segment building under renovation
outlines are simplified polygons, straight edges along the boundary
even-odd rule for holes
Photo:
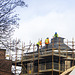
[[[33,45],[33,50],[32,52],[24,53],[22,57],[23,57],[22,59],[24,60],[18,61],[16,62],[17,66],[22,66],[22,70],[20,75],[26,75],[24,74],[29,75],[59,75],[61,74],[66,70],[72,67],[73,66],[74,66],[75,57],[74,59],[75,55],[74,57],[75,53],[74,55],[74,43],[73,41],[71,42],[72,44],[68,45],[68,40],[65,44],[64,42],[64,38],[60,37],[54,37],[56,38],[52,38],[50,43],[49,44],[47,49],[45,46],[41,46],[38,51],[35,51],[35,45]],[[66,74],[67,75],[70,73]],[[69,46],[71,45],[71,47]]]

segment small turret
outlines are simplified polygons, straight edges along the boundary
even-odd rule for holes
[[[60,43],[58,42],[63,43],[64,43],[64,38],[60,37],[55,37],[51,39],[51,44],[52,42],[55,43]]]

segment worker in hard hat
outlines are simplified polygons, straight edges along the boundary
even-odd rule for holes
[[[49,42],[49,38],[47,37],[45,40],[45,44],[46,48],[48,48],[48,44],[51,42]]]
[[[54,37],[58,37],[57,31],[56,33],[55,31]]]
[[[40,41],[38,41],[36,45],[37,45],[37,53],[39,49],[39,48],[42,44],[42,43],[41,39]]]

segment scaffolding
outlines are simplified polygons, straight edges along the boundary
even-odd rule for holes
[[[19,48],[17,44],[14,46],[16,47],[15,50],[15,54],[9,53],[13,55],[8,55],[11,56],[12,56],[11,58],[13,62],[11,63],[13,63],[14,67],[15,65],[14,70],[15,75],[20,75],[18,74],[23,75],[47,75],[45,74],[52,75],[59,75],[68,69],[75,65],[75,47],[74,49],[75,45],[74,38],[72,38],[72,41],[68,41],[68,40],[63,43],[66,45],[66,48],[65,48],[61,39],[61,37],[59,37],[58,40],[60,42],[57,42],[58,48],[55,47],[55,41],[54,39],[50,40],[51,42],[50,41],[51,45],[50,44],[51,48],[45,48],[45,42],[42,42],[42,44],[39,48],[38,52],[37,53],[37,48],[36,44],[32,44],[30,41],[29,45],[25,45],[25,43],[22,43],[22,44]],[[18,68],[17,67],[18,66],[22,67],[20,69]],[[14,61],[13,61],[13,56],[15,56],[14,59]],[[62,49],[61,47],[62,45]],[[17,43],[17,40],[16,41]]]

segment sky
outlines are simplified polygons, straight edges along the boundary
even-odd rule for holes
[[[57,32],[59,37],[62,37],[69,40],[72,40],[72,38],[75,38],[75,32],[74,34],[75,30],[75,0],[24,0],[28,6],[29,7],[18,7],[14,9],[15,13],[19,14],[20,19],[19,24],[20,25],[18,30],[17,28],[15,31],[15,32],[13,36],[15,38],[21,39],[21,41],[25,42],[27,44],[31,41],[33,43],[37,43],[39,39],[43,38],[41,39],[44,41],[48,36],[50,40],[53,36],[55,32]]]

